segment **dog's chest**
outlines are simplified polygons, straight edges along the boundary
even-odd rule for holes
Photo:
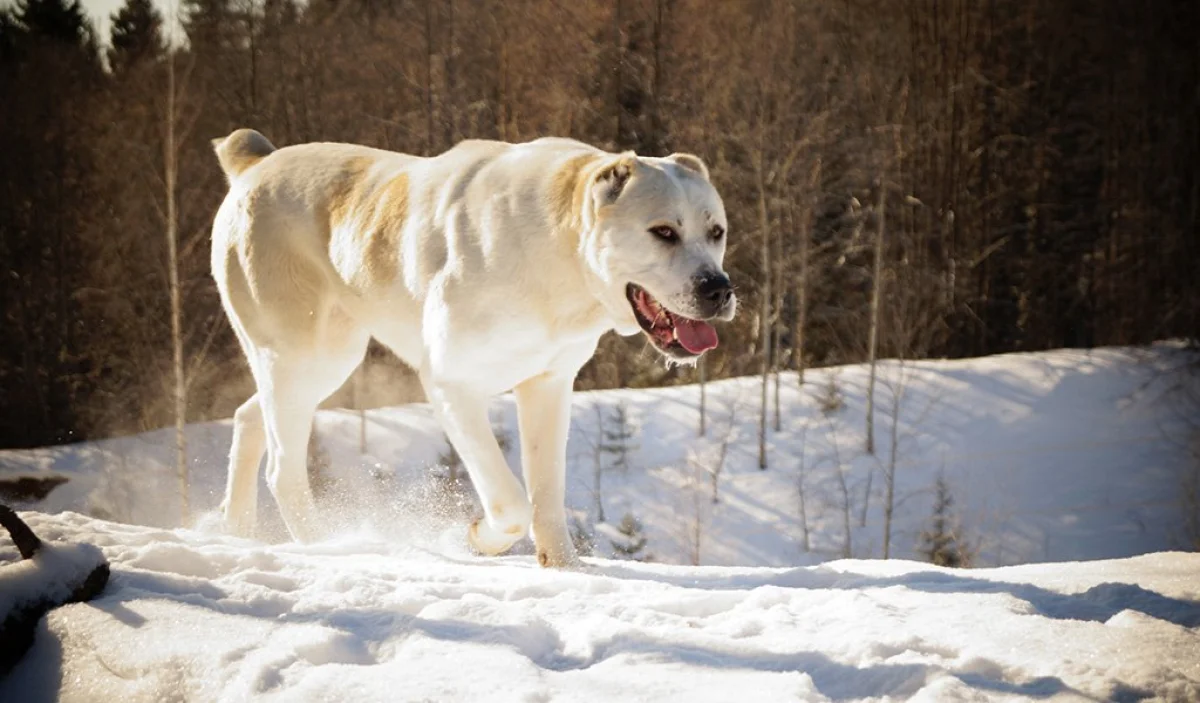
[[[440,349],[442,375],[451,375],[491,393],[505,392],[526,379],[548,372],[573,375],[593,354],[603,329],[596,325],[556,324],[560,321],[527,314],[509,315],[493,310],[487,318],[460,319],[461,325],[452,326],[445,346]]]

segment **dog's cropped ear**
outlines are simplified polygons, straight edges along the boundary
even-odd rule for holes
[[[599,205],[609,204],[617,200],[632,176],[637,164],[637,156],[632,152],[626,152],[613,159],[598,170],[593,178],[593,193]]]
[[[666,159],[685,169],[695,172],[706,180],[709,180],[709,172],[707,167],[699,157],[689,153],[676,153],[666,157]]]

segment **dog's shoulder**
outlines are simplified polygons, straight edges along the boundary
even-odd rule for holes
[[[539,138],[526,143],[528,146],[550,150],[565,151],[586,151],[601,154],[606,153],[601,150],[589,144],[571,138],[557,137],[552,136]]]
[[[600,164],[611,158],[612,154],[580,141],[559,137],[544,137],[532,141],[516,143],[482,140],[471,140],[463,142],[437,159],[438,165],[454,172],[454,177],[448,180],[463,179],[464,186],[460,191],[470,201],[481,205],[487,202],[498,192],[520,193],[528,195],[530,204],[537,203],[527,214],[530,219],[548,222],[554,229],[565,228],[576,232],[580,227],[588,179]],[[466,180],[472,181],[472,188],[465,187]]]
[[[581,155],[604,156],[607,152],[585,143],[574,139],[560,137],[543,137],[531,141],[514,143],[502,141],[473,139],[460,142],[437,158],[451,161],[472,160],[485,160],[516,164],[518,168],[524,168],[535,162],[548,163]]]

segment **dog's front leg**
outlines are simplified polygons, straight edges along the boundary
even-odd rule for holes
[[[454,447],[462,458],[484,509],[485,517],[471,526],[467,536],[473,548],[483,554],[496,555],[505,551],[528,532],[531,518],[531,508],[519,482],[508,466],[491,427],[488,415],[488,399],[458,383],[443,384],[422,378],[426,393]]]
[[[569,376],[544,374],[521,383],[515,388],[522,453],[523,472],[529,497],[533,507],[533,533],[539,564],[549,567],[568,567],[580,564],[566,524],[565,497],[566,449],[570,418],[572,380]]]

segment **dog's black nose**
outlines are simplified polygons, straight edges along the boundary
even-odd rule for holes
[[[724,308],[733,296],[733,287],[729,279],[726,275],[714,272],[706,275],[697,284],[696,293],[697,297],[705,306],[710,307],[714,314]]]

